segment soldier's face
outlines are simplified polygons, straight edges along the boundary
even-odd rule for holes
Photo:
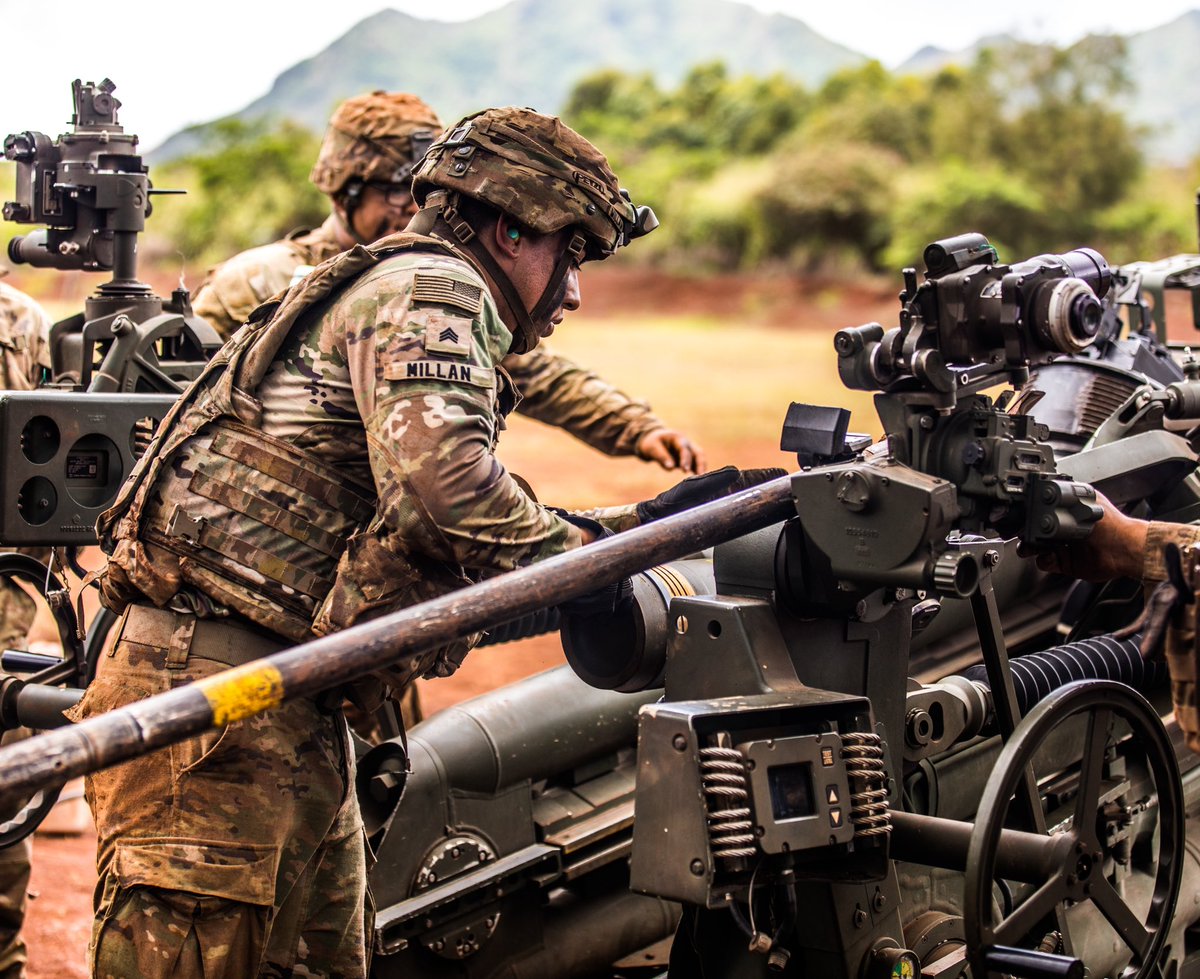
[[[532,310],[540,300],[550,282],[551,277],[571,233],[571,228],[551,235],[525,237],[513,263],[511,279],[527,310]],[[550,317],[546,322],[534,324],[543,338],[550,336],[568,311],[577,310],[581,304],[581,296],[578,266],[572,266],[564,279],[558,283]]]
[[[360,200],[352,215],[354,230],[364,241],[373,241],[404,229],[418,209],[407,186],[379,183],[367,183],[364,187]]]

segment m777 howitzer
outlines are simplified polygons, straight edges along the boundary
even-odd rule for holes
[[[1200,865],[1184,844],[1184,806],[1197,792],[1194,767],[1183,781],[1157,713],[1127,686],[1103,680],[1056,690],[1062,680],[1098,676],[1142,683],[1153,696],[1156,676],[1130,643],[1090,639],[1011,664],[993,587],[1017,562],[1000,532],[1047,543],[1085,535],[1094,514],[1090,490],[1058,473],[1043,426],[992,404],[980,391],[1004,380],[1020,383],[1099,331],[1110,272],[1095,253],[1073,253],[1002,267],[979,235],[931,245],[925,283],[908,276],[898,331],[868,327],[838,335],[843,376],[876,389],[892,451],[847,437],[844,413],[795,408],[786,441],[809,468],[793,476],[539,564],[0,751],[0,786],[19,793],[127,759],[219,724],[347,680],[458,636],[514,620],[623,575],[716,545],[709,587],[704,570],[691,562],[654,569],[635,588],[638,602],[615,621],[567,622],[564,641],[575,669],[607,691],[584,692],[569,676],[549,674],[433,717],[409,735],[413,771],[400,801],[406,766],[398,743],[374,748],[360,760],[360,793],[375,849],[376,976],[584,976],[630,974],[657,958],[647,947],[683,918],[671,955],[671,974],[753,976],[1080,975],[1168,976],[1193,975],[1192,908],[1175,913],[1180,886],[1197,893]],[[976,621],[983,671],[925,686],[908,679],[914,648],[957,611]],[[1161,499],[1185,490],[1196,457],[1157,473]],[[1080,453],[1057,468],[1103,473],[1112,450]],[[1102,484],[1117,497],[1127,481],[1109,474]],[[641,706],[637,762],[631,736]]]
[[[1184,404],[1191,385],[1150,336],[1111,334],[1110,272],[1096,253],[1078,252],[999,267],[982,238],[970,236],[933,245],[925,285],[908,276],[898,331],[869,327],[838,335],[839,368],[852,385],[877,389],[890,445],[858,453],[843,412],[793,407],[784,442],[813,467],[792,478],[794,517],[716,548],[711,565],[692,560],[653,570],[635,586],[636,606],[615,621],[567,622],[563,638],[572,667],[593,685],[631,693],[622,727],[620,701],[589,698],[577,713],[564,704],[579,696],[569,676],[550,673],[450,710],[410,732],[413,771],[399,806],[386,794],[399,766],[395,747],[377,748],[360,763],[364,802],[376,842],[377,976],[576,976],[660,974],[663,946],[636,947],[668,916],[664,906],[622,893],[627,858],[633,891],[684,908],[670,960],[673,976],[1065,975],[1195,975],[1192,901],[1172,910],[1180,883],[1194,896],[1200,867],[1183,843],[1183,800],[1196,797],[1195,759],[1184,755],[1185,782],[1155,713],[1123,684],[1138,686],[1164,707],[1163,668],[1143,662],[1135,641],[1089,636],[1098,612],[1077,613],[1079,640],[1053,650],[1056,616],[1060,586],[1036,574],[997,532],[1059,542],[1088,532],[1091,491],[1056,472],[1049,444],[1063,447],[1062,471],[1088,470],[1114,499],[1154,498],[1158,517],[1181,517],[1195,505],[1195,454],[1184,440],[1146,422],[1137,445],[1088,448],[1081,424],[1112,392],[1095,381],[1128,383],[1131,402],[1147,394]],[[1074,411],[1050,431],[1026,415],[1001,412],[980,390],[1032,374],[1050,387],[1057,369],[1075,365]],[[941,678],[969,645],[986,664],[935,684],[912,681]],[[1020,650],[1043,649],[1007,664],[1006,631]],[[640,737],[634,758],[628,723],[640,706]],[[540,766],[528,759],[549,744],[557,750]],[[1027,383],[1019,406],[1027,411],[1037,398]]]

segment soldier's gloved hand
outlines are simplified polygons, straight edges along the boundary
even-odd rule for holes
[[[1020,557],[1035,557],[1039,570],[1094,582],[1103,582],[1122,577],[1141,579],[1149,525],[1146,521],[1126,516],[1101,494],[1097,493],[1097,501],[1103,514],[1086,539],[1078,541],[1034,547],[1022,542],[1017,548]]]
[[[563,616],[586,617],[614,615],[633,601],[633,586],[630,577],[625,578],[559,604],[558,609]],[[561,517],[591,535],[595,542],[613,535],[613,531],[593,519],[554,508]]]
[[[645,523],[675,514],[786,475],[786,470],[779,468],[769,468],[740,470],[732,465],[717,470],[687,478],[650,500],[638,503],[636,509],[640,522]]]
[[[635,452],[640,458],[657,463],[667,471],[678,469],[690,473],[699,473],[704,469],[706,459],[704,449],[682,433],[672,429],[662,428],[651,431],[641,437],[636,444]]]

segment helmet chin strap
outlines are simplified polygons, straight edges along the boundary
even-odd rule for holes
[[[357,207],[358,195],[346,195],[344,202],[338,203],[334,209],[334,213],[340,225],[347,235],[358,244],[366,246],[372,243],[357,232],[353,222],[353,214]]]
[[[495,283],[516,322],[516,328],[508,353],[521,354],[532,350],[542,337],[536,324],[547,324],[556,311],[560,296],[560,289],[572,265],[582,260],[587,242],[581,233],[575,232],[553,269],[546,287],[532,311],[528,310],[507,273],[502,269],[471,226],[459,216],[456,208],[457,194],[449,195],[440,202],[431,193],[427,204],[408,225],[407,231],[423,234],[437,234],[455,242],[467,252]]]

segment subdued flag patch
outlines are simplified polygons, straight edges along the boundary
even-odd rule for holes
[[[481,288],[448,275],[419,272],[414,275],[412,298],[413,304],[434,303],[459,309],[474,316],[479,314],[483,307],[483,297]]]

